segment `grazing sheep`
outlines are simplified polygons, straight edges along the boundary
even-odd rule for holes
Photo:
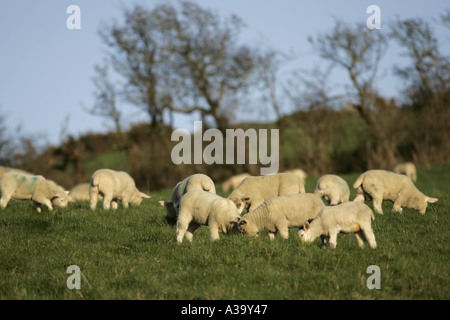
[[[303,241],[312,242],[319,236],[323,235],[322,241],[325,246],[335,248],[337,244],[337,233],[355,233],[356,238],[360,247],[364,247],[364,239],[367,240],[371,248],[376,248],[377,245],[370,221],[375,219],[372,211],[368,206],[363,203],[357,202],[347,202],[339,205],[324,207],[315,219],[310,224],[306,222],[302,230],[299,231],[298,235]]]
[[[253,177],[253,176],[245,178],[237,188],[227,197],[232,200],[241,214],[245,207],[249,206],[249,212],[255,209],[267,199],[273,197],[290,194],[305,193],[305,188],[303,182],[297,177],[288,173],[280,173],[278,174]]]
[[[417,179],[416,168],[414,164],[411,162],[407,162],[405,163],[397,164],[394,169],[394,172],[398,174],[402,174],[408,176],[414,183]]]
[[[393,202],[393,210],[396,212],[402,212],[402,207],[406,207],[418,210],[421,214],[425,214],[428,203],[433,203],[439,200],[437,199],[426,196],[416,188],[414,184],[410,178],[404,175],[400,175],[384,170],[369,170],[359,176],[352,187],[356,189],[356,196],[354,200],[363,202],[365,198],[373,199],[373,205],[376,212],[382,214],[382,200],[389,200]]]
[[[151,197],[141,192],[136,188],[134,180],[128,173],[121,171],[116,171],[108,169],[99,169],[93,173],[90,182],[90,208],[95,211],[99,195],[103,195],[103,207],[105,210],[109,210],[112,204],[113,209],[117,209],[118,206],[116,200],[121,200],[124,208],[128,208],[129,204],[135,206],[139,206],[141,203],[143,198],[149,198]]]
[[[87,183],[82,183],[75,186],[70,190],[69,195],[69,200],[70,202],[83,201],[89,201],[90,197],[89,192],[90,184],[89,182]]]
[[[336,175],[324,175],[319,178],[316,184],[314,193],[322,198],[322,197],[332,205],[336,205],[344,202],[348,202],[350,197],[350,190],[348,185],[346,181],[340,177]]]
[[[166,220],[170,222],[176,221],[178,215],[179,207],[179,202],[182,196],[189,191],[194,190],[201,190],[208,191],[214,194],[216,194],[215,185],[212,179],[206,175],[202,174],[195,174],[186,178],[177,184],[174,189],[172,193],[170,202],[163,201],[159,201],[160,204],[166,208]]]
[[[208,225],[209,227],[211,240],[219,240],[219,232],[228,233],[233,229],[235,229],[240,219],[237,209],[232,201],[215,194],[206,191],[194,190],[188,192],[181,198],[176,233],[178,243],[182,242],[185,235],[188,241],[192,242],[194,231],[201,225]]]
[[[231,177],[222,183],[221,187],[224,192],[228,192],[229,190],[233,190],[247,177],[251,175],[248,173],[243,173],[241,174],[235,175]]]
[[[68,203],[68,197],[66,192],[47,180],[42,176],[37,176],[14,172],[7,172],[0,176],[0,194],[1,192],[0,205],[4,209],[6,207],[11,198],[19,200],[31,199],[35,204],[38,212],[41,212],[41,206],[45,204],[51,211],[53,208],[52,204],[61,207],[66,207]]]
[[[314,219],[323,207],[325,206],[321,198],[314,194],[307,193],[301,194],[293,194],[270,198],[251,212],[243,216],[238,225],[239,230],[244,234],[256,236],[259,231],[265,229],[269,230],[269,236],[272,241],[277,231],[283,239],[288,239],[288,228],[293,227],[301,228],[308,221]]]

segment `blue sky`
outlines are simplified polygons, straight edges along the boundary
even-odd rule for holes
[[[94,65],[102,61],[105,49],[97,33],[101,24],[115,18],[121,21],[121,7],[137,3],[152,7],[162,1],[70,0],[44,0],[40,1],[24,0],[3,0],[0,7],[0,111],[7,121],[7,125],[12,133],[19,126],[24,134],[40,136],[42,143],[58,143],[61,132],[75,136],[89,132],[104,132],[113,127],[103,119],[89,115],[81,107],[81,103],[89,106],[93,104],[93,85]],[[281,0],[197,0],[201,6],[214,9],[223,17],[233,13],[239,16],[247,24],[242,36],[242,41],[259,43],[263,42],[278,50],[297,52],[298,58],[295,62],[295,68],[310,70],[316,65],[323,63],[312,50],[306,38],[331,29],[335,18],[350,22],[365,22],[369,16],[366,12],[368,5],[375,4],[381,8],[382,32],[388,32],[388,25],[383,23],[396,17],[405,18],[422,17],[429,22],[450,8],[449,0],[415,1],[356,0],[342,1],[325,0],[317,1]],[[377,86],[384,96],[398,96],[403,84],[392,73],[392,66],[406,63],[392,43],[381,65]],[[81,30],[68,30],[65,22],[69,16],[66,12],[67,6],[77,4],[81,10]],[[449,30],[437,25],[436,29],[443,53],[449,54]],[[123,106],[128,122],[148,121],[146,115],[129,106]],[[175,127],[192,129],[194,117],[180,117],[175,118]],[[347,80],[345,74],[336,71],[332,80],[342,84]]]

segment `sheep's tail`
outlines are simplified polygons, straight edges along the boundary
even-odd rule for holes
[[[206,191],[210,191],[208,192],[214,191],[215,193],[215,187],[213,183],[212,185],[210,181],[202,181],[201,184],[203,190]]]
[[[363,175],[360,175],[357,179],[353,185],[354,190],[355,189],[357,189],[361,186],[363,179]]]
[[[93,191],[98,191],[98,183],[99,185],[97,177],[93,176],[95,177],[91,177],[90,182],[89,189],[89,193],[91,193]]]

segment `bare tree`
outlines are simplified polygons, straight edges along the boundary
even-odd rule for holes
[[[402,68],[396,67],[395,70],[397,74],[408,82],[406,93],[413,102],[419,102],[425,100],[430,97],[448,90],[450,81],[450,62],[449,58],[442,55],[439,50],[438,41],[431,25],[421,18],[403,20],[397,19],[393,24],[391,35],[392,38],[399,42],[405,53],[412,61],[412,65]],[[442,20],[445,21],[445,16]]]
[[[353,105],[367,125],[369,132],[369,137],[366,148],[368,167],[373,167],[390,166],[395,161],[394,157],[395,151],[391,147],[391,143],[387,143],[383,137],[385,137],[382,119],[378,117],[376,104],[374,103],[377,96],[374,86],[379,64],[387,49],[387,39],[383,33],[378,30],[369,30],[364,24],[360,23],[353,25],[346,24],[341,21],[337,20],[335,25],[330,32],[317,35],[315,38],[309,38],[310,42],[321,57],[342,68],[347,71],[350,80],[353,86],[357,99]],[[377,157],[376,154],[383,154],[383,157]]]
[[[102,66],[96,64],[95,68],[96,76],[92,79],[96,90],[95,93],[95,103],[93,107],[89,108],[83,107],[89,114],[111,120],[114,124],[116,133],[120,135],[122,132],[122,113],[118,107],[117,90],[111,81],[108,76],[109,69],[106,63]]]
[[[124,11],[126,21],[121,26],[116,23],[109,27],[104,27],[101,32],[102,39],[112,50],[110,58],[115,68],[126,80],[125,92],[128,100],[147,111],[153,125],[164,122],[164,112],[180,112],[185,113],[200,112],[202,118],[212,117],[217,127],[221,129],[228,127],[229,111],[236,106],[239,95],[252,84],[252,73],[255,68],[254,50],[249,46],[239,44],[238,36],[243,26],[242,21],[235,16],[222,20],[217,14],[194,3],[185,1],[178,7],[168,4],[157,5],[152,11],[139,6]]]

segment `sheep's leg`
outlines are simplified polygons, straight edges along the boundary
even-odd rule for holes
[[[356,189],[356,195],[353,201],[362,202],[364,202],[365,198],[364,192],[361,186]]]
[[[366,238],[371,248],[376,248],[377,246],[377,245],[373,231],[371,227],[371,225],[363,230],[365,238]]]
[[[275,232],[271,232],[269,231],[268,235],[270,240],[273,241],[275,238]]]
[[[210,236],[211,240],[214,241],[219,240],[219,229],[217,224],[215,223],[211,223],[209,224]]]
[[[42,194],[40,193],[36,193],[32,196],[32,200],[37,203],[39,203],[48,207],[49,210],[53,210],[53,207],[51,201]]]
[[[393,211],[395,212],[402,213],[402,208],[399,200],[397,199],[398,200],[394,201],[393,207]]]
[[[320,239],[321,237],[322,247],[328,247],[329,243],[329,237],[324,235],[322,235],[321,234]]]
[[[90,198],[90,206],[91,210],[95,210],[97,205],[99,192],[98,191],[98,187],[91,187],[89,192]]]
[[[334,248],[336,247],[337,243],[337,236],[338,232],[334,230],[332,231],[330,231],[329,236],[329,247]]]
[[[355,233],[355,236],[357,240],[359,247],[362,248],[364,247],[364,241],[365,237],[363,232],[361,231],[363,230],[359,230],[359,231]]]
[[[194,232],[200,225],[194,222],[191,222],[188,227],[185,234],[186,239],[190,242],[192,242],[193,238],[193,234]]]
[[[382,205],[382,200],[383,202],[382,196],[376,195],[371,195],[373,199],[373,206],[375,211],[380,214],[383,214]]]
[[[280,235],[282,239],[287,240],[289,236],[289,232],[287,224],[285,225],[284,225],[280,227],[278,227],[278,232]]]
[[[111,205],[111,206],[113,210],[117,210],[118,208],[118,202],[116,200],[112,200]]]
[[[6,207],[10,200],[12,196],[12,193],[10,193],[2,192],[2,195],[0,199],[0,204],[1,208],[6,208]]]
[[[111,206],[111,203],[113,199],[112,194],[108,193],[105,193],[103,199],[103,209],[106,210],[110,210]]]
[[[181,211],[179,218],[178,216],[176,233],[177,241],[178,243],[182,243],[184,237],[186,233],[191,221],[190,221],[181,214]],[[193,231],[190,232],[193,233]],[[191,239],[192,241],[192,236]]]

